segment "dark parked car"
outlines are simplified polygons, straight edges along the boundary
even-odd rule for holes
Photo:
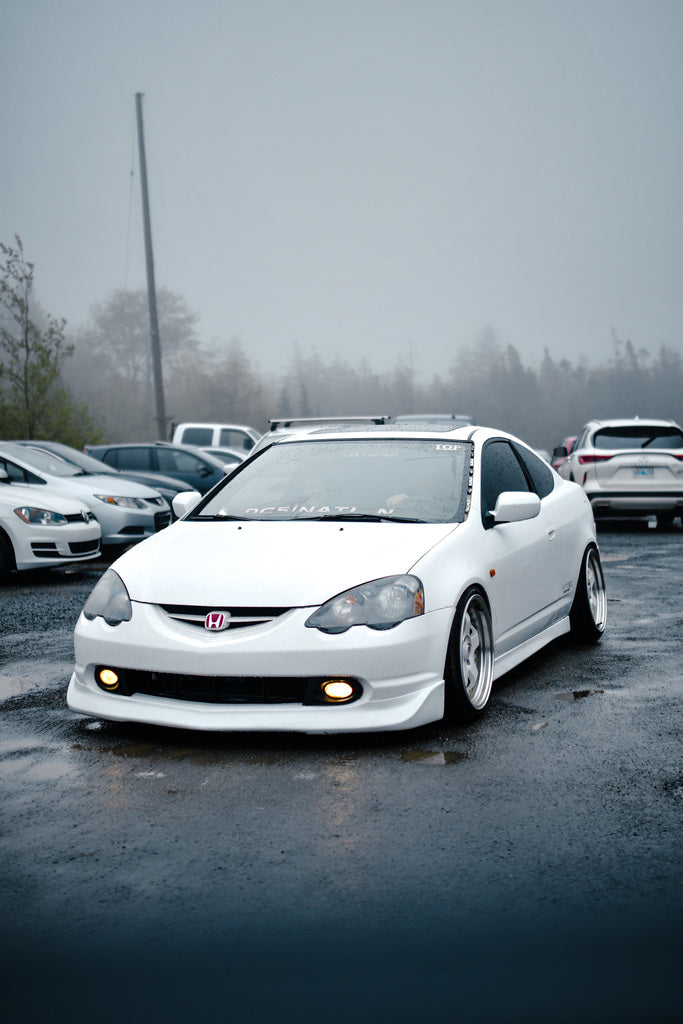
[[[218,459],[192,446],[184,446],[163,442],[102,445],[87,445],[85,451],[111,468],[127,473],[132,471],[163,475],[184,483],[184,490],[194,489],[203,494],[225,477],[232,468],[225,465]]]
[[[140,471],[120,472],[105,465],[99,460],[70,446],[58,442],[37,440],[14,442],[23,446],[35,448],[54,454],[81,469],[84,475],[91,474],[96,474],[100,475],[110,473],[124,479],[143,484],[154,489],[164,497],[170,506],[176,494],[187,489],[184,482],[162,474]]]

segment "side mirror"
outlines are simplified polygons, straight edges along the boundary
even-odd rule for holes
[[[10,480],[9,476],[7,472],[4,468],[0,468],[0,484],[9,484]]]
[[[565,458],[569,455],[567,449],[563,446],[559,446],[554,448],[552,453],[553,459]]]
[[[541,508],[541,501],[538,495],[527,492],[515,492],[510,491],[499,494],[493,514],[494,523],[499,524],[531,520],[539,515]]]
[[[194,490],[190,491],[184,491],[177,494],[172,501],[172,507],[174,512],[178,519],[182,518],[192,510],[197,504],[201,498],[200,493]]]

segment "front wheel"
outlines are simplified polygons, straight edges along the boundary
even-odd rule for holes
[[[0,580],[8,580],[11,571],[14,567],[14,562],[9,544],[1,535],[0,538]]]
[[[449,641],[444,677],[445,681],[445,718],[453,721],[472,722],[483,713],[489,702],[492,690],[494,659],[493,632],[489,608],[481,592],[473,587],[465,592],[458,603]]]
[[[579,643],[597,643],[603,634],[606,620],[606,591],[599,553],[595,547],[591,547],[585,552],[570,617],[571,636]]]

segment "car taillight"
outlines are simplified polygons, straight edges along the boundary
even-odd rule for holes
[[[607,455],[602,454],[598,455],[580,455],[578,458],[579,463],[583,465],[588,464],[607,461],[612,458],[612,455]]]

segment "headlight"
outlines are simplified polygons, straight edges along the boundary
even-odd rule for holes
[[[66,517],[59,513],[39,508],[25,506],[14,509],[15,514],[25,522],[31,525],[46,525],[57,526],[66,525],[68,521]]]
[[[87,619],[92,620],[99,616],[112,626],[118,625],[123,621],[130,621],[132,617],[132,605],[126,588],[122,580],[114,570],[108,569],[99,580],[87,600],[83,609],[83,613]]]
[[[421,582],[416,576],[400,575],[385,578],[367,583],[340,594],[326,603],[308,618],[305,625],[329,633],[341,633],[356,625],[364,625],[377,630],[389,629],[407,619],[424,613],[424,594]]]
[[[142,499],[131,497],[127,497],[107,495],[95,495],[96,498],[108,504],[129,508],[145,508],[145,503]]]

